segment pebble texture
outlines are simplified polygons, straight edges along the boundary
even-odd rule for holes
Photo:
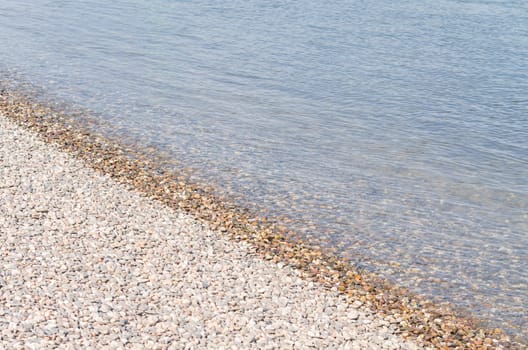
[[[342,294],[326,290],[317,284],[301,279],[295,269],[258,258],[246,242],[235,242],[200,225],[189,216],[174,211],[95,172],[70,156],[39,140],[37,136],[0,117],[0,348],[13,349],[72,348],[117,349],[268,348],[418,349],[422,347],[397,336],[397,326],[372,314],[358,303],[349,303]]]

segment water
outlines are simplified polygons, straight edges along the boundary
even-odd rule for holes
[[[359,264],[418,292],[456,304],[519,336],[528,328],[528,34],[528,4],[524,1],[329,1],[179,1],[159,0],[69,1],[3,0],[0,4],[0,77],[28,82],[54,98],[85,109],[111,126],[101,131],[112,136],[131,137],[144,145],[154,145],[185,166],[200,170],[194,176],[240,198],[241,204],[293,219],[293,225],[308,238],[315,238]]]

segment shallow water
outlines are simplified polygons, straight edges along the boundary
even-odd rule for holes
[[[317,1],[233,1],[227,4],[210,1],[37,1],[5,0],[0,3],[0,77],[28,82],[53,98],[87,110],[111,126],[102,131],[112,136],[132,137],[143,144],[156,146],[184,166],[199,169],[196,178],[218,185],[226,193],[240,197],[241,203],[271,214],[287,216],[300,233],[336,249],[359,265],[440,300],[450,301],[519,336],[528,328],[528,97],[528,5],[523,1]]]

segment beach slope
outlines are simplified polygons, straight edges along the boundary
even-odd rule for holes
[[[0,348],[86,348],[176,349],[187,348],[289,348],[418,349],[420,345],[405,340],[397,335],[397,328],[344,296],[302,279],[295,269],[258,258],[248,243],[232,241],[196,222],[192,217],[169,208],[91,169],[81,161],[40,140],[37,135],[18,126],[0,115]]]

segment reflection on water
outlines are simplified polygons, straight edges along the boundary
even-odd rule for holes
[[[0,4],[0,65],[3,77],[28,81],[53,97],[87,109],[108,124],[107,135],[133,137],[144,145],[155,145],[185,166],[201,169],[195,176],[218,185],[226,193],[239,196],[244,205],[291,218],[298,231],[315,238],[362,265],[423,293],[453,302],[519,334],[528,327],[526,308],[528,301],[528,95],[528,7],[524,1],[434,1],[328,2],[236,1],[221,5],[213,1],[92,1],[88,2],[5,0]]]

